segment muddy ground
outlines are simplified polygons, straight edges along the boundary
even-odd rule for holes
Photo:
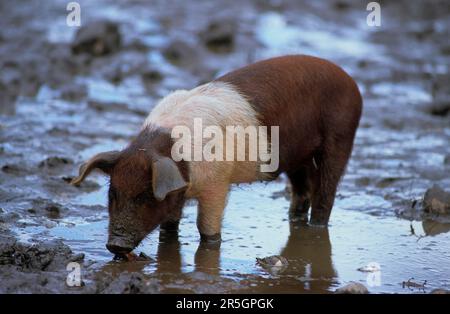
[[[449,42],[450,10],[445,1],[381,1],[382,26],[367,26],[365,1],[330,1],[119,1],[80,1],[83,33],[76,35],[80,28],[66,26],[66,3],[59,1],[0,1],[0,293],[219,293],[223,292],[328,293],[351,281],[363,283],[373,293],[421,293],[439,289],[450,289],[450,223],[448,202],[424,201],[425,192],[435,185],[450,191],[450,46]],[[93,176],[78,188],[68,184],[82,161],[100,151],[121,148],[136,134],[145,116],[158,99],[174,89],[194,87],[230,70],[259,59],[289,53],[310,54],[330,59],[340,65],[356,79],[364,97],[364,111],[351,161],[339,189],[329,228],[319,229],[303,226],[288,220],[289,195],[285,177],[268,184],[255,184],[233,188],[225,215],[221,247],[200,245],[195,225],[195,203],[186,206],[179,236],[175,238],[160,237],[156,230],[136,251],[148,255],[147,261],[116,262],[105,248],[107,220],[106,199],[107,178]],[[255,258],[281,254],[290,264],[279,272],[255,264]],[[66,282],[69,262],[80,264],[82,283],[81,287],[69,287]],[[402,284],[412,278],[418,284],[428,281],[424,287]],[[363,266],[378,265],[375,272],[365,272]],[[441,195],[436,186],[428,195]]]

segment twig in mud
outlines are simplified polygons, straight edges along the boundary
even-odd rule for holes
[[[412,196],[412,191],[415,180],[415,178],[414,177],[411,181],[410,188],[409,186],[408,198],[411,202],[410,210],[415,211],[416,208],[415,208],[418,202],[418,200]]]
[[[428,235],[417,235],[411,221],[410,224],[410,232],[411,234],[409,235],[417,237],[417,242],[421,239],[427,236]]]
[[[415,211],[418,200],[412,197],[412,190],[415,179],[414,177],[411,181],[411,183],[409,189],[409,198],[411,202],[410,210]],[[417,237],[417,242],[421,239],[427,236],[428,235],[417,235],[414,228],[412,223],[413,219],[411,219],[410,222],[410,235]]]
[[[422,283],[418,283],[413,281],[411,281],[415,279],[413,277],[409,279],[407,280],[409,281],[403,281],[402,283],[402,287],[404,288],[406,287],[412,291],[414,288],[418,288],[418,289],[423,291],[425,294],[425,285],[427,284],[427,280],[423,280],[425,281]]]
[[[415,230],[412,224],[412,222],[410,222],[410,229],[411,235],[416,236]]]

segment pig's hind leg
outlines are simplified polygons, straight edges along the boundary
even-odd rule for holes
[[[311,176],[313,171],[309,166],[304,166],[297,171],[288,173],[288,176],[292,186],[291,201],[289,211],[289,215],[291,219],[298,219],[303,222],[308,222],[308,214],[311,202],[310,203],[311,191]]]
[[[317,166],[317,171],[313,181],[312,206],[310,223],[313,225],[327,226],[334,202],[338,184],[345,171],[346,166],[352,150],[352,142],[346,141],[333,141],[332,145],[329,144],[324,146],[325,149],[315,155],[315,159]]]

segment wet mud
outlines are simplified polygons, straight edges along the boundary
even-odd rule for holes
[[[450,290],[450,221],[448,197],[450,190],[450,48],[449,44],[450,12],[445,1],[414,3],[408,1],[382,2],[382,27],[367,27],[365,5],[359,1],[241,1],[237,7],[226,1],[141,1],[100,1],[79,1],[82,9],[82,28],[67,27],[65,6],[57,1],[30,1],[0,4],[0,293],[331,293],[348,284],[361,283],[372,293],[426,293]],[[123,148],[136,134],[146,115],[158,99],[174,89],[191,88],[238,67],[257,60],[287,53],[310,54],[330,59],[340,65],[356,79],[364,98],[364,112],[347,172],[340,185],[329,228],[314,228],[288,219],[289,187],[286,176],[268,184],[258,183],[233,187],[225,213],[222,244],[202,245],[195,225],[196,215],[195,202],[186,205],[178,236],[153,232],[135,251],[145,257],[134,261],[115,260],[105,248],[108,216],[106,206],[108,179],[96,174],[78,187],[69,184],[81,162],[97,152]],[[68,285],[69,263],[80,264],[82,281],[78,287]],[[262,266],[255,258],[283,256],[283,267]],[[403,284],[412,278],[417,284]]]

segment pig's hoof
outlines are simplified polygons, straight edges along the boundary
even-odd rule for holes
[[[221,242],[221,235],[222,234],[218,233],[213,235],[200,234],[201,240],[203,242],[210,243],[214,243]]]
[[[308,214],[306,213],[290,213],[289,218],[290,222],[293,223],[298,223],[307,224],[309,219]]]
[[[326,228],[328,227],[328,223],[326,222],[322,222],[312,221],[312,220],[307,224],[311,227],[322,228]]]
[[[310,226],[319,227],[327,227],[328,225],[328,218],[329,214],[327,215],[319,215],[321,214],[316,215],[315,216],[314,213],[311,215],[311,219],[309,220],[309,224]]]

